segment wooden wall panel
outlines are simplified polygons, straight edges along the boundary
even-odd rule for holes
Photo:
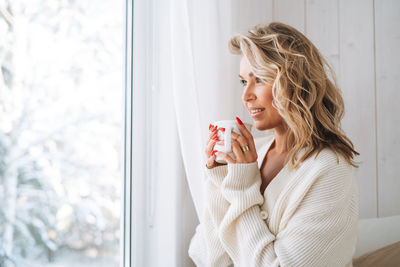
[[[339,41],[338,16],[339,18],[338,9],[338,0],[307,0],[306,3],[306,25],[305,25],[307,37],[311,40],[327,60],[329,64],[333,67],[337,75],[339,74]]]
[[[362,154],[355,159],[361,162],[360,167],[355,172],[359,186],[360,204],[360,218],[369,218],[377,216],[377,190],[376,185],[377,181],[376,170],[376,120],[375,115],[376,111],[375,102],[374,41],[373,20],[373,0],[340,0],[339,4],[340,60],[340,78],[339,80],[345,102],[345,116],[343,120],[343,128],[347,136],[352,140],[356,151]]]
[[[273,0],[258,0],[246,1],[238,0],[234,0],[236,9],[235,13],[236,15],[232,18],[239,18],[241,19],[232,21],[232,24],[238,24],[237,29],[241,32],[247,32],[248,29],[258,24],[268,24],[272,21],[273,7]]]
[[[304,33],[305,31],[305,1],[299,0],[295,1],[291,0],[273,0],[273,9],[274,11],[273,16],[273,20],[285,23],[290,25],[294,27],[300,31]]]
[[[399,139],[400,133],[400,121],[399,117],[400,111],[400,77],[399,73],[400,67],[400,58],[399,54],[400,40],[400,1],[394,0],[375,0],[375,32],[376,36],[375,40],[376,46],[376,90],[377,114],[378,122],[377,126],[378,148],[378,216],[381,217],[400,215],[400,143]]]

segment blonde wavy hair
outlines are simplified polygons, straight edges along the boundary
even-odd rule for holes
[[[299,164],[309,157],[316,151],[318,155],[321,150],[327,147],[333,150],[337,156],[341,154],[349,164],[357,168],[359,167],[352,160],[354,155],[361,155],[354,149],[353,142],[343,133],[340,122],[344,114],[344,102],[332,68],[311,41],[297,30],[290,26],[279,22],[273,22],[267,26],[259,24],[250,29],[248,33],[235,35],[229,42],[230,53],[244,55],[249,61],[253,74],[264,82],[272,85],[273,105],[283,119],[288,131],[286,138],[286,148],[288,152],[288,156],[291,160],[291,167],[297,168]],[[297,159],[298,153],[305,147],[306,151],[298,161]]]

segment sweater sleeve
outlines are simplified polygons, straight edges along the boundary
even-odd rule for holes
[[[209,267],[216,266],[220,267],[229,266],[232,264],[232,260],[226,252],[221,243],[218,236],[218,232],[217,228],[220,224],[230,204],[222,196],[220,190],[220,186],[227,173],[227,164],[210,169],[206,168],[205,170],[207,179],[204,183],[203,192],[205,204],[200,220],[200,224],[196,228],[195,234],[191,240],[188,253],[197,267]]]
[[[335,167],[325,171],[315,172],[314,177],[303,194],[297,194],[294,200],[284,208],[281,223],[276,234],[271,231],[260,215],[260,205],[265,201],[260,192],[261,175],[256,162],[243,164],[228,164],[228,174],[221,185],[221,192],[230,204],[219,228],[219,236],[225,249],[232,259],[235,266],[297,266],[342,266],[351,265],[351,261],[355,248],[357,236],[358,210],[358,197],[352,174],[347,167]]]

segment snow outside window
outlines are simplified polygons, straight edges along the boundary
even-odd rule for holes
[[[0,3],[0,202],[0,266],[48,267],[81,266],[111,267],[120,265],[122,252],[120,241],[124,230],[120,220],[124,213],[122,209],[124,164],[124,9],[125,1],[105,0],[54,1],[36,0],[5,0]]]

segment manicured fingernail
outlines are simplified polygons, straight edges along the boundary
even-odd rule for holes
[[[218,127],[216,124],[212,131],[215,131]]]
[[[218,137],[217,135],[212,138],[214,140],[218,140],[219,142]]]
[[[218,150],[213,150],[211,154],[211,156],[215,156],[214,155],[217,151]]]
[[[243,125],[243,123],[237,116],[236,118],[237,122],[241,125]]]
[[[220,131],[225,132],[225,128],[221,128],[218,130],[222,130]]]
[[[214,127],[211,123],[209,126],[209,130],[211,130],[212,127]]]

